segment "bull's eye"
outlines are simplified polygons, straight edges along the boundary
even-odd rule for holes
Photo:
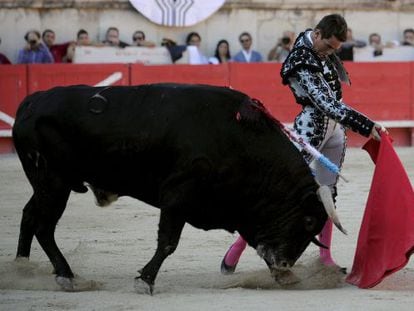
[[[315,217],[307,216],[304,219],[305,230],[309,232],[311,232],[315,230],[316,225],[316,221]]]

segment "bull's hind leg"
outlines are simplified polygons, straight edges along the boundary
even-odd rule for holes
[[[34,221],[35,217],[34,216],[35,210],[34,212],[35,206],[34,197],[33,195],[23,210],[20,228],[20,232],[18,244],[16,259],[23,258],[29,258],[32,242],[34,235],[35,226]]]
[[[58,189],[54,189],[51,189],[51,193],[44,193],[40,194],[37,203],[38,207],[36,215],[37,216],[35,230],[35,235],[39,243],[53,265],[56,276],[56,282],[65,290],[73,290],[73,285],[72,280],[74,276],[71,269],[56,243],[54,235],[57,223],[64,211],[70,192],[70,188]]]
[[[29,257],[33,236],[36,236],[39,243],[47,255],[53,266],[56,274],[56,280],[63,289],[68,290],[73,289],[72,282],[73,274],[67,262],[55,242],[54,234],[57,223],[64,211],[70,192],[70,187],[56,174],[47,170],[45,165],[39,165],[37,169],[26,166],[25,170],[34,189],[34,194],[24,208],[21,222],[19,240],[16,258]]]

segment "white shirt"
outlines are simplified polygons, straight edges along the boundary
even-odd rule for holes
[[[246,62],[250,62],[251,57],[252,53],[251,50],[247,51],[243,49],[242,52],[246,60]]]
[[[191,45],[187,46],[187,50],[189,55],[189,63],[192,64],[208,64],[208,60],[206,56],[203,55],[199,49],[195,46],[189,46]]]

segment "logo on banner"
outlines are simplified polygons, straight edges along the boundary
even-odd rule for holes
[[[146,0],[130,0],[131,4],[142,14],[153,22],[160,25],[180,27],[191,26],[198,23],[212,15],[214,13],[224,4],[225,0]]]

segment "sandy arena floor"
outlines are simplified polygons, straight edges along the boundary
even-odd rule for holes
[[[21,211],[32,193],[16,155],[2,155],[0,159],[0,310],[191,310],[308,310],[362,310],[366,311],[391,310],[414,310],[414,261],[373,289],[361,290],[344,282],[342,275],[320,266],[317,260],[317,248],[311,245],[300,259],[294,269],[301,282],[283,289],[272,280],[265,265],[252,249],[246,250],[241,259],[236,273],[231,276],[220,275],[219,267],[223,255],[236,236],[222,230],[205,232],[186,225],[178,249],[163,263],[155,285],[155,295],[151,296],[137,293],[134,288],[134,277],[152,256],[155,249],[158,218],[158,210],[130,198],[122,198],[108,208],[95,207],[92,194],[72,194],[66,210],[58,226],[56,234],[57,241],[76,275],[79,291],[71,293],[59,291],[55,283],[50,263],[37,242],[33,243],[30,262],[14,262],[17,243]],[[351,181],[347,184],[340,182],[338,210],[342,223],[349,232],[346,237],[337,230],[334,235],[333,254],[340,265],[351,269],[359,229],[374,167],[367,153],[359,149],[349,149],[345,163],[343,174]],[[414,177],[414,148],[397,148],[398,153],[413,183]]]

